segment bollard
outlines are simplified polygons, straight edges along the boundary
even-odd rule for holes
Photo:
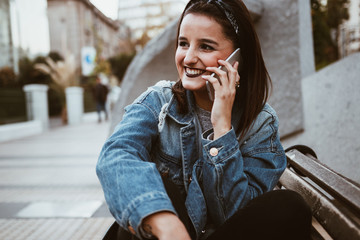
[[[73,125],[81,123],[83,115],[84,110],[83,103],[83,88],[79,87],[69,87],[65,89],[66,97],[66,103],[67,113],[68,123],[69,125]]]
[[[23,87],[26,97],[27,114],[27,118],[29,121],[34,120],[36,120],[41,121],[43,130],[47,130],[49,126],[48,102],[47,95],[48,86],[43,84],[28,84]]]

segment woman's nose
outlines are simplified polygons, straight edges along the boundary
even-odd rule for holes
[[[186,55],[184,61],[184,62],[186,65],[190,65],[196,63],[198,60],[198,55],[195,49],[192,49],[190,47],[186,53]]]

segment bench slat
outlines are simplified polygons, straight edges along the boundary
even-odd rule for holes
[[[360,188],[355,185],[349,181],[345,178],[338,174],[319,162],[304,155],[298,151],[294,150],[290,150],[287,154],[288,160],[291,165],[313,181],[326,191],[335,196],[336,199],[339,199],[351,207],[352,211],[360,216]]]
[[[333,239],[327,232],[323,227],[316,219],[317,218],[312,217],[312,239],[315,240],[333,240]]]
[[[326,196],[311,185],[291,170],[287,168],[283,174],[280,180],[280,184],[287,189],[293,190],[297,192],[302,195],[305,200],[311,207],[314,216],[320,223],[329,234],[335,239],[360,239],[360,230],[358,222],[353,220],[343,212],[338,209]]]

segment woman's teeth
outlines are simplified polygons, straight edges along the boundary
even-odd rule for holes
[[[204,73],[205,72],[204,70],[194,69],[186,68],[186,73],[189,77],[189,75],[192,76],[198,76]]]

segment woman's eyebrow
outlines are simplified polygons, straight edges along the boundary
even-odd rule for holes
[[[219,45],[218,42],[215,41],[207,38],[202,38],[204,39],[199,39],[200,44],[201,43],[204,43],[213,45],[217,46]],[[187,38],[182,36],[179,36],[178,41],[187,41]]]
[[[187,38],[182,36],[179,36],[178,40],[187,40]]]
[[[205,39],[200,39],[200,42],[214,45],[218,46],[219,45],[218,42],[215,41],[210,39],[204,38]]]

